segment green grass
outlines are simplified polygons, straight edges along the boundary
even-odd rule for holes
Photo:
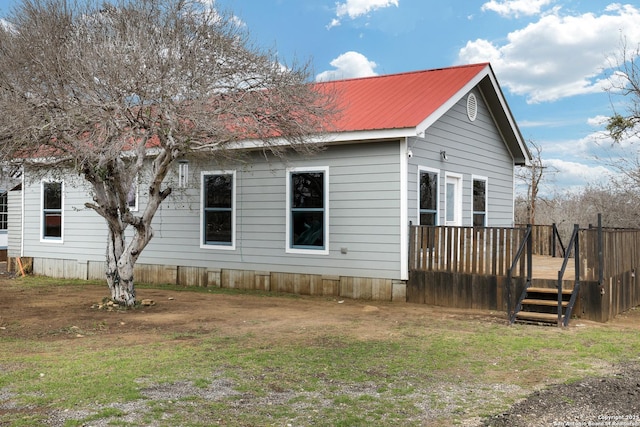
[[[24,410],[0,412],[0,426],[42,425],[50,411],[88,411],[88,415],[66,421],[66,426],[80,426],[105,418],[113,425],[206,426],[218,421],[225,425],[309,425],[332,426],[385,425],[419,425],[426,406],[444,424],[455,424],[466,418],[491,415],[504,410],[526,391],[546,382],[568,382],[584,376],[598,374],[603,363],[623,362],[640,353],[640,335],[637,331],[605,327],[563,329],[476,322],[418,319],[397,323],[390,337],[364,340],[342,335],[339,330],[325,329],[294,340],[273,342],[262,336],[190,332],[187,337],[169,331],[153,344],[122,345],[115,334],[103,337],[98,333],[87,340],[51,339],[47,341],[0,339],[0,396],[11,392],[11,400]],[[186,383],[192,386],[184,397],[148,399],[145,395],[146,388],[167,387]],[[29,279],[28,286],[55,286],[54,281]],[[513,392],[496,391],[495,384],[513,385]],[[144,409],[134,412],[124,404],[137,401]],[[126,414],[138,412],[137,421],[127,421]],[[461,384],[469,388],[463,393],[458,392]]]

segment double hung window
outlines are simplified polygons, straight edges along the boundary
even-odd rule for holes
[[[486,178],[480,178],[474,177],[473,182],[473,226],[481,227],[486,226],[487,222],[487,182]]]
[[[438,209],[438,173],[434,171],[420,170],[419,175],[419,221],[420,225],[437,225],[438,223],[437,213]]]
[[[328,252],[328,168],[307,169],[303,168],[296,168],[288,171],[287,191],[288,195],[287,250],[291,252],[318,251]]]
[[[63,220],[63,182],[50,181],[52,182],[42,182],[42,215],[41,236],[43,240],[62,240]]]
[[[228,249],[233,249],[235,244],[235,172],[226,172],[214,173],[204,172],[202,176],[202,246],[213,246]]]

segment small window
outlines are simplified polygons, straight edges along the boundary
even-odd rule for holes
[[[420,216],[419,221],[420,225],[437,225],[438,187],[438,175],[436,172],[428,171],[420,171],[419,194],[419,212]]]
[[[205,246],[212,246],[233,248],[234,243],[235,223],[234,206],[235,200],[235,173],[203,173],[202,194],[203,203],[202,216],[202,244]]]
[[[310,250],[314,251],[321,250],[328,254],[327,234],[328,226],[327,191],[328,169],[314,170],[296,169],[289,171],[288,184],[289,204],[288,223],[288,249],[299,250]]]
[[[63,223],[62,218],[62,182],[43,182],[42,187],[42,238],[46,240],[62,240],[62,227]]]
[[[475,178],[473,180],[473,226],[482,227],[487,226],[487,179]]]

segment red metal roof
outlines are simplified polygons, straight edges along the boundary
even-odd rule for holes
[[[320,87],[328,84],[327,88],[336,92],[341,110],[340,117],[335,124],[335,131],[339,132],[410,128],[415,127],[437,110],[477,75],[487,67],[488,63],[478,64],[363,78],[350,79],[319,83]]]

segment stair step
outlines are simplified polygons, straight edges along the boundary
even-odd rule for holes
[[[558,304],[557,299],[555,300],[548,300],[534,299],[526,298],[522,300],[522,304],[546,306],[557,306]],[[562,301],[562,307],[567,307],[569,303],[569,301]]]
[[[532,293],[551,294],[556,294],[556,296],[558,292],[556,288],[544,288],[534,287],[530,287],[526,289],[528,293]],[[573,290],[569,289],[562,289],[562,294],[564,295],[568,295],[572,294]]]
[[[516,316],[517,319],[533,321],[545,322],[550,323],[557,323],[558,318],[557,314],[553,314],[533,312],[519,311]]]

